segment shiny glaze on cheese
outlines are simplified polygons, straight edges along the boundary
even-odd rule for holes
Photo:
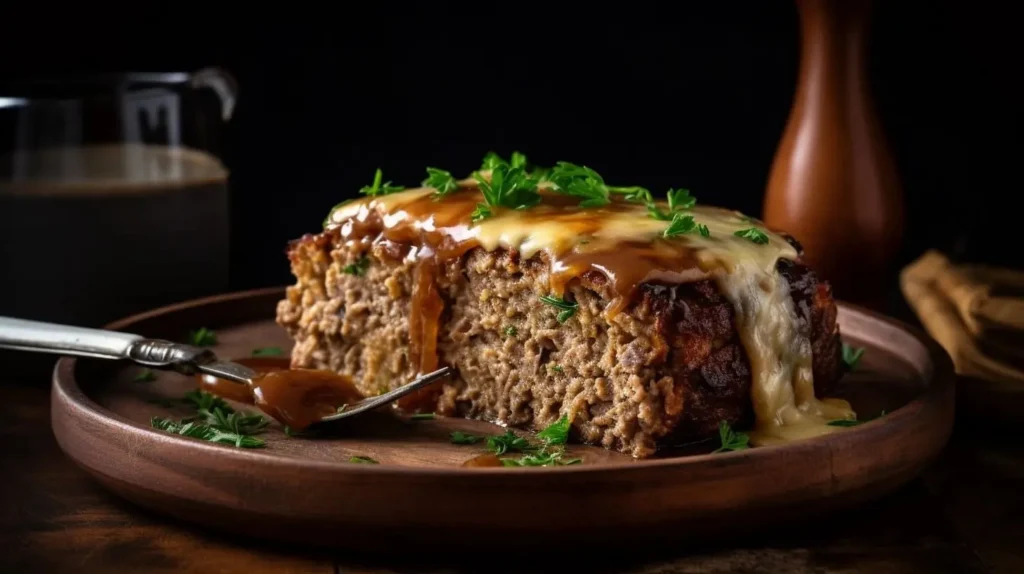
[[[605,313],[609,320],[628,306],[642,283],[682,283],[713,279],[735,308],[738,332],[746,350],[752,370],[752,399],[758,428],[750,435],[754,444],[767,444],[843,430],[825,422],[855,416],[846,402],[834,399],[820,400],[814,396],[811,369],[811,346],[806,332],[799,325],[787,285],[774,266],[780,258],[797,259],[798,253],[785,237],[735,211],[700,205],[685,212],[710,230],[709,238],[695,232],[668,238],[662,236],[670,222],[651,218],[646,207],[613,194],[607,207],[583,209],[578,206],[580,199],[541,188],[542,203],[524,210],[492,208],[494,216],[473,224],[471,215],[483,196],[471,180],[465,180],[458,191],[437,199],[432,188],[419,188],[338,205],[325,220],[326,233],[339,233],[342,240],[383,242],[410,247],[404,256],[416,262],[410,319],[411,349],[422,373],[438,368],[436,349],[438,322],[444,306],[434,282],[441,263],[476,248],[516,250],[524,261],[543,251],[550,266],[550,290],[547,294],[562,297],[569,282],[588,274],[599,274],[607,280],[611,298]],[[757,244],[733,233],[755,226],[768,237],[768,244]],[[410,408],[429,406],[436,397],[436,390],[413,397],[400,406]]]

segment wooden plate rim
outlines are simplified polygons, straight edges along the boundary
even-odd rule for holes
[[[924,391],[913,400],[883,418],[870,421],[844,432],[804,440],[784,445],[759,447],[738,451],[667,458],[635,460],[625,464],[600,464],[548,467],[541,472],[531,468],[503,467],[460,468],[411,467],[394,465],[357,465],[346,462],[288,458],[253,450],[238,449],[171,435],[129,420],[97,404],[84,393],[73,374],[78,360],[72,357],[61,358],[55,366],[52,379],[52,410],[60,403],[97,425],[115,425],[123,431],[144,433],[149,438],[169,448],[197,451],[247,464],[257,463],[291,468],[298,460],[303,465],[317,470],[385,477],[427,476],[448,478],[529,476],[542,480],[553,474],[598,474],[644,472],[661,467],[730,465],[771,456],[782,450],[795,454],[805,451],[830,450],[833,444],[856,437],[864,441],[890,434],[893,426],[909,425],[923,413],[943,402],[945,394],[954,392],[955,378],[952,361],[941,345],[920,329],[866,308],[837,300],[839,307],[906,332],[924,346],[933,365],[932,377]],[[109,323],[105,328],[112,330],[121,330],[144,320],[186,309],[250,298],[264,297],[276,293],[284,295],[284,287],[269,287],[210,296],[161,307]]]

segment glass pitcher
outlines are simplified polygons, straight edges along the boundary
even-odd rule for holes
[[[228,290],[229,222],[228,169],[224,165],[224,128],[232,116],[237,96],[237,82],[224,70],[209,68],[193,73],[136,73],[29,81],[0,96],[0,315],[95,326],[154,307]]]

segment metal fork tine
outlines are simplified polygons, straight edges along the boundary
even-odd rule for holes
[[[409,394],[442,378],[449,375],[454,371],[449,367],[444,367],[433,372],[424,375],[402,386],[383,394],[363,400],[356,404],[347,406],[342,412],[322,418],[316,425],[334,421],[353,416],[389,403],[405,395]]]

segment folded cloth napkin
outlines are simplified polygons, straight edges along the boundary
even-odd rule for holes
[[[901,272],[900,281],[903,294],[930,335],[950,354],[958,374],[1002,384],[1024,384],[1024,272],[978,266],[955,265],[938,251],[928,251]]]

